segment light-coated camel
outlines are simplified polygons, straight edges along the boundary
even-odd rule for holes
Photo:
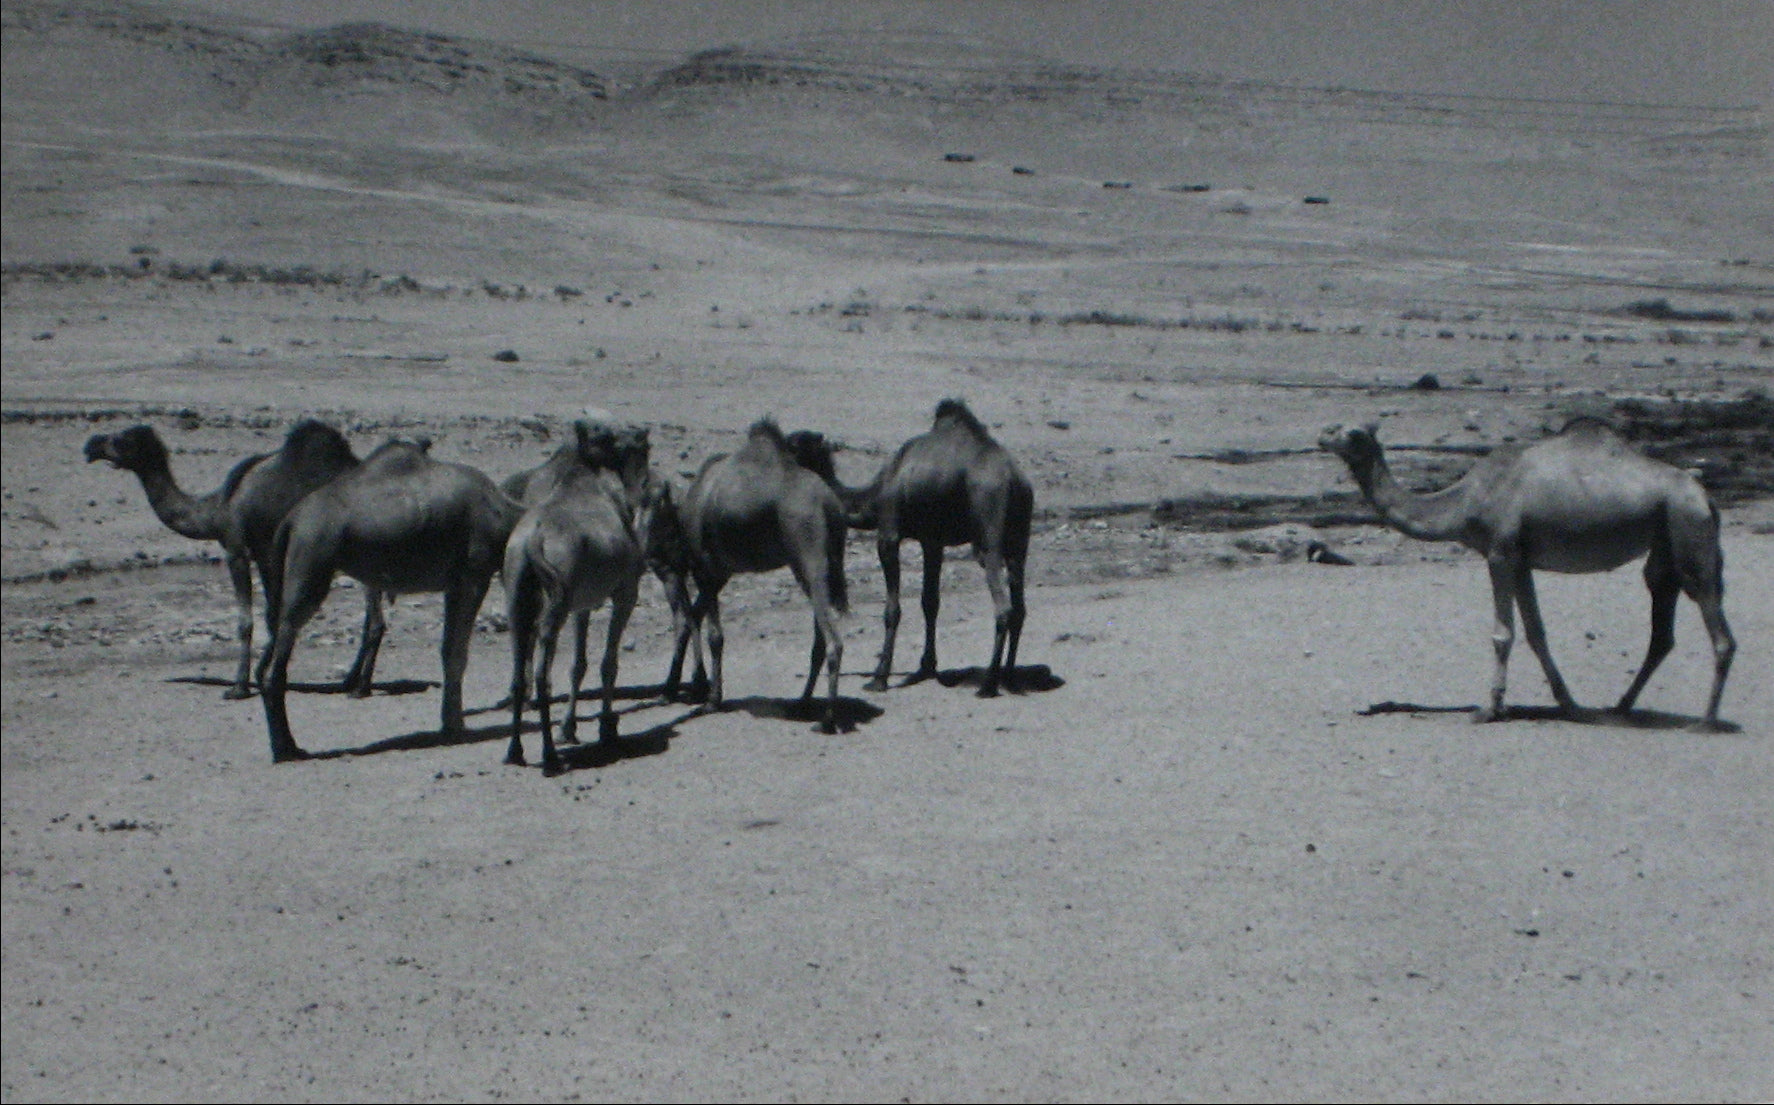
[[[576,443],[550,459],[551,472],[523,481],[531,497],[505,548],[503,574],[513,646],[512,704],[513,725],[506,763],[525,764],[521,735],[528,669],[539,637],[543,649],[535,668],[535,701],[540,714],[544,771],[552,775],[560,770],[551,721],[551,674],[560,631],[570,613],[575,617],[575,656],[569,702],[561,740],[576,744],[577,706],[588,664],[586,650],[590,613],[609,601],[611,610],[602,665],[603,711],[600,720],[600,739],[613,740],[618,734],[613,701],[621,636],[634,608],[646,562],[645,532],[651,499],[638,503],[634,493],[649,494],[647,430],[602,425],[583,420],[576,424]]]
[[[1579,417],[1558,434],[1525,447],[1505,446],[1486,456],[1453,485],[1431,494],[1414,494],[1402,487],[1389,472],[1375,426],[1328,428],[1319,444],[1346,462],[1365,497],[1388,525],[1418,539],[1461,542],[1486,558],[1495,602],[1494,675],[1489,704],[1476,710],[1475,721],[1503,718],[1506,668],[1514,636],[1514,609],[1519,608],[1529,645],[1537,655],[1561,712],[1572,716],[1578,708],[1550,656],[1532,579],[1534,569],[1571,573],[1606,572],[1645,555],[1644,578],[1651,594],[1651,634],[1643,665],[1614,710],[1627,712],[1672,646],[1676,600],[1684,591],[1697,603],[1715,653],[1714,677],[1702,726],[1717,729],[1719,703],[1736,647],[1722,611],[1723,585],[1718,513],[1697,478],[1638,453],[1606,422]]]
[[[522,510],[485,475],[472,467],[433,460],[422,445],[393,440],[372,453],[362,464],[306,497],[279,526],[266,592],[279,611],[271,658],[262,693],[274,762],[307,757],[292,735],[285,707],[288,665],[297,635],[323,602],[336,574],[342,572],[371,588],[391,594],[444,593],[442,732],[449,736],[463,733],[462,683],[475,616],[494,573],[500,569],[506,541]]]
[[[651,513],[653,523],[645,530],[647,564],[660,583],[673,617],[674,652],[661,693],[670,702],[679,697],[686,650],[694,643],[696,683],[707,684],[698,636],[688,631],[691,604],[688,579],[687,555],[675,506]],[[503,492],[528,507],[544,499],[566,474],[587,463],[607,467],[611,462],[598,460],[592,455],[600,446],[594,443],[599,427],[609,424],[603,418],[582,418],[574,421],[575,443],[561,446],[545,463],[507,478],[501,485]],[[645,429],[617,428],[630,436],[616,442],[626,458],[616,461],[620,477],[632,502],[661,501],[673,504],[679,499],[668,478],[649,470],[647,436]],[[633,449],[635,432],[639,434],[639,451]]]
[[[117,433],[90,437],[84,449],[87,462],[104,460],[139,477],[152,509],[163,524],[185,537],[220,542],[235,594],[240,654],[234,681],[223,697],[237,700],[250,696],[253,646],[253,572],[256,567],[263,587],[278,526],[303,497],[360,464],[341,432],[318,421],[306,418],[291,427],[278,451],[251,456],[234,466],[219,489],[197,498],[181,490],[171,472],[166,445],[151,427],[139,424]],[[381,593],[366,588],[364,622],[357,656],[343,683],[346,691],[356,698],[370,694],[375,661],[384,632]],[[267,636],[275,635],[276,608],[266,604]],[[258,681],[262,684],[270,654],[268,648],[258,666]]]
[[[908,684],[937,675],[936,638],[944,548],[969,543],[985,573],[995,612],[993,650],[979,693],[984,698],[997,694],[1001,683],[1014,688],[1017,652],[1025,617],[1025,570],[1033,507],[1033,489],[1010,455],[959,399],[948,398],[937,404],[931,430],[904,443],[869,486],[843,492],[852,527],[874,530],[886,591],[883,645],[874,675],[865,688],[879,692],[887,688],[900,618],[900,542],[910,539],[922,545],[924,568],[922,598],[925,634],[923,656]]]
[[[843,505],[827,480],[801,464],[778,425],[768,417],[751,425],[745,442],[735,453],[710,458],[683,496],[679,520],[689,568],[697,590],[690,620],[679,633],[692,633],[700,626],[706,633],[710,664],[709,707],[722,707],[724,638],[719,609],[719,593],[733,575],[789,568],[812,605],[815,623],[808,676],[801,698],[810,701],[822,662],[828,670],[828,695],[820,728],[835,732],[842,647],[837,618],[848,610],[843,560],[846,531]]]

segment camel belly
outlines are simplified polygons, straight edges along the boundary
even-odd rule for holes
[[[1528,563],[1534,569],[1566,573],[1592,573],[1612,570],[1642,557],[1649,550],[1650,534],[1629,528],[1602,528],[1593,530],[1540,535],[1530,531],[1523,534],[1522,543]]]

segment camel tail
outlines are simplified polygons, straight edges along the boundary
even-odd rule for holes
[[[262,585],[264,593],[265,619],[271,639],[267,646],[274,643],[282,612],[282,599],[286,569],[286,559],[291,537],[291,527],[287,517],[276,529],[271,550],[262,568]]]
[[[517,563],[507,565],[507,577],[505,581],[508,599],[508,617],[511,633],[518,634],[521,627],[530,628],[535,625],[540,614],[542,602],[542,582],[533,560],[527,556],[515,558]]]

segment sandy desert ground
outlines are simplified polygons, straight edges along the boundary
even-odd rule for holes
[[[4,6],[4,433],[0,438],[5,1100],[1765,1100],[1774,1094],[1774,754],[1774,414],[1774,220],[1766,111],[1329,92],[1058,66],[953,41],[895,38],[711,53],[625,84],[498,45],[355,26],[305,37],[118,3]],[[622,656],[621,746],[570,748],[560,777],[502,765],[510,649],[497,587],[481,612],[468,673],[466,740],[438,735],[438,597],[397,599],[372,699],[328,693],[356,649],[357,589],[343,583],[297,647],[290,713],[313,762],[272,766],[259,701],[221,699],[235,656],[232,600],[217,551],[161,527],[131,476],[81,459],[86,437],[145,421],[167,440],[180,484],[204,492],[307,414],[343,428],[360,454],[401,433],[500,479],[547,456],[586,405],[650,426],[658,466],[681,480],[764,413],[839,441],[840,477],[859,485],[951,395],[965,397],[1030,475],[1038,497],[1020,693],[976,698],[992,617],[979,569],[955,550],[941,608],[942,683],[863,691],[880,640],[881,578],[870,539],[851,537],[843,689],[849,732],[821,736],[797,707],[810,618],[787,574],[740,579],[727,592],[729,710],[714,715],[660,700],[670,618],[649,582]],[[1467,722],[1489,679],[1490,590],[1475,555],[1380,528],[1316,437],[1326,423],[1376,419],[1407,483],[1443,486],[1493,444],[1536,439],[1578,413],[1611,417],[1649,451],[1700,472],[1723,510],[1728,614],[1740,645],[1718,733],[1694,732],[1712,666],[1697,613],[1683,601],[1674,650],[1629,718],[1605,714],[1643,655],[1649,605],[1636,571],[1540,579],[1554,654],[1586,713],[1561,720],[1529,651],[1518,645],[1505,723]],[[920,617],[909,600],[897,669],[914,665]],[[1309,563],[1314,538],[1354,563]]]

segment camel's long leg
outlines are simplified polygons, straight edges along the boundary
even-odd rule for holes
[[[372,692],[374,667],[385,632],[382,592],[374,588],[364,587],[365,610],[359,650],[353,664],[344,679],[344,688],[352,698],[368,698]]]
[[[535,646],[538,624],[540,594],[533,577],[507,581],[508,601],[508,619],[512,636],[513,662],[510,696],[512,711],[512,732],[505,763],[520,766],[526,763],[521,739],[523,713],[528,700],[529,687],[528,670]]]
[[[1722,609],[1723,588],[1722,556],[1718,549],[1716,521],[1701,540],[1690,542],[1687,550],[1673,550],[1671,558],[1681,566],[1670,572],[1672,576],[1669,619],[1673,622],[1676,586],[1688,594],[1698,606],[1715,654],[1714,677],[1701,727],[1714,730],[1719,729],[1718,710],[1735,651],[1735,643]],[[1647,653],[1647,666],[1634,681],[1620,705],[1621,709],[1628,708],[1649,677],[1653,665]],[[1653,584],[1653,650],[1656,646],[1657,589]],[[1647,584],[1652,585],[1651,565],[1648,561],[1646,571]],[[1669,635],[1673,644],[1673,629]]]
[[[923,579],[921,605],[924,622],[924,651],[918,668],[912,679],[917,680],[937,676],[936,635],[941,596],[940,589],[944,558],[944,549],[940,541],[923,541],[922,545],[923,555]]]
[[[249,697],[251,693],[250,675],[252,671],[254,625],[253,616],[252,563],[246,555],[230,551],[226,555],[226,564],[235,595],[237,611],[236,636],[241,650],[234,682],[224,693],[224,699],[237,700]],[[262,684],[264,672],[261,664],[260,679]]]
[[[687,579],[681,574],[674,572],[657,572],[672,614],[674,638],[674,649],[661,695],[668,701],[679,700],[685,656],[691,645],[695,645],[695,673],[692,684],[706,690],[707,677],[699,639],[693,639],[696,628],[692,615]]]
[[[1478,709],[1474,715],[1474,721],[1485,722],[1498,720],[1505,716],[1504,701],[1508,660],[1514,637],[1515,584],[1518,576],[1514,560],[1493,554],[1489,559],[1488,564],[1492,587],[1495,618],[1492,639],[1495,661],[1489,704]]]
[[[699,593],[692,618],[702,625],[709,653],[710,679],[707,703],[710,708],[718,710],[723,704],[723,673],[724,633],[721,622],[719,604],[719,588],[725,582],[699,581]]]
[[[985,573],[988,588],[994,607],[994,641],[990,660],[978,694],[981,698],[998,695],[1003,661],[1011,622],[1011,602],[1006,588],[1004,559],[999,548],[993,546],[977,550],[978,558]]]
[[[1524,562],[1519,569],[1516,584],[1516,600],[1521,613],[1526,638],[1542,667],[1553,694],[1562,712],[1568,715],[1575,714],[1578,708],[1565,683],[1556,668],[1551,655],[1537,601],[1537,595],[1530,568]]]
[[[883,691],[887,689],[901,614],[900,541],[883,526],[877,538],[877,549],[883,575],[885,591],[883,643],[873,678],[864,687],[871,691]]]
[[[582,610],[574,613],[574,640],[575,648],[568,708],[562,727],[561,739],[563,743],[579,743],[576,733],[577,723],[577,707],[584,678],[588,670],[587,642],[589,632],[590,610]]]
[[[1025,590],[1025,574],[1026,560],[1023,554],[1007,553],[1005,562],[1010,604],[1007,627],[1007,646],[1004,662],[1004,679],[1007,684],[1014,684],[1016,678],[1018,646],[1026,617]]]
[[[603,686],[602,711],[600,718],[600,741],[611,741],[618,738],[618,720],[614,705],[614,696],[619,664],[621,640],[638,598],[638,585],[631,584],[619,589],[612,597],[610,616],[606,634],[605,652],[600,668]]]
[[[818,617],[816,612],[814,620],[807,679],[800,697],[802,701],[810,700],[826,655],[826,644]]]
[[[443,734],[460,736],[465,730],[462,689],[475,618],[491,579],[490,573],[483,575],[477,574],[470,579],[451,581],[445,590],[442,654],[444,682],[441,716]]]
[[[1651,600],[1650,634],[1645,657],[1637,674],[1615,707],[1617,712],[1629,711],[1655,671],[1673,648],[1676,609],[1682,586],[1666,553],[1654,546],[1645,565],[1644,576]]]
[[[542,768],[545,774],[559,773],[560,763],[554,742],[551,716],[552,698],[551,676],[560,634],[568,613],[559,598],[551,595],[546,601],[539,631],[540,651],[536,663],[534,679],[541,729],[542,751]]]
[[[820,727],[821,731],[831,733],[837,731],[837,706],[843,647],[836,614],[827,581],[822,574],[813,578],[810,594],[814,609],[815,625],[813,653],[810,661],[808,684],[803,693],[803,699],[810,697],[821,660],[825,662],[828,678],[828,694],[825,712]]]
[[[285,574],[279,589],[288,588],[282,596],[275,638],[270,649],[270,662],[264,678],[261,694],[267,719],[273,762],[279,762],[309,758],[293,737],[286,710],[289,662],[299,632],[318,610],[330,589],[333,574],[331,570],[323,572],[303,571],[298,564],[297,570]]]
[[[1715,653],[1715,673],[1702,726],[1713,730],[1719,728],[1718,713],[1724,685],[1730,671],[1735,650],[1735,643],[1722,610],[1722,585],[1695,599],[1699,607]]]

